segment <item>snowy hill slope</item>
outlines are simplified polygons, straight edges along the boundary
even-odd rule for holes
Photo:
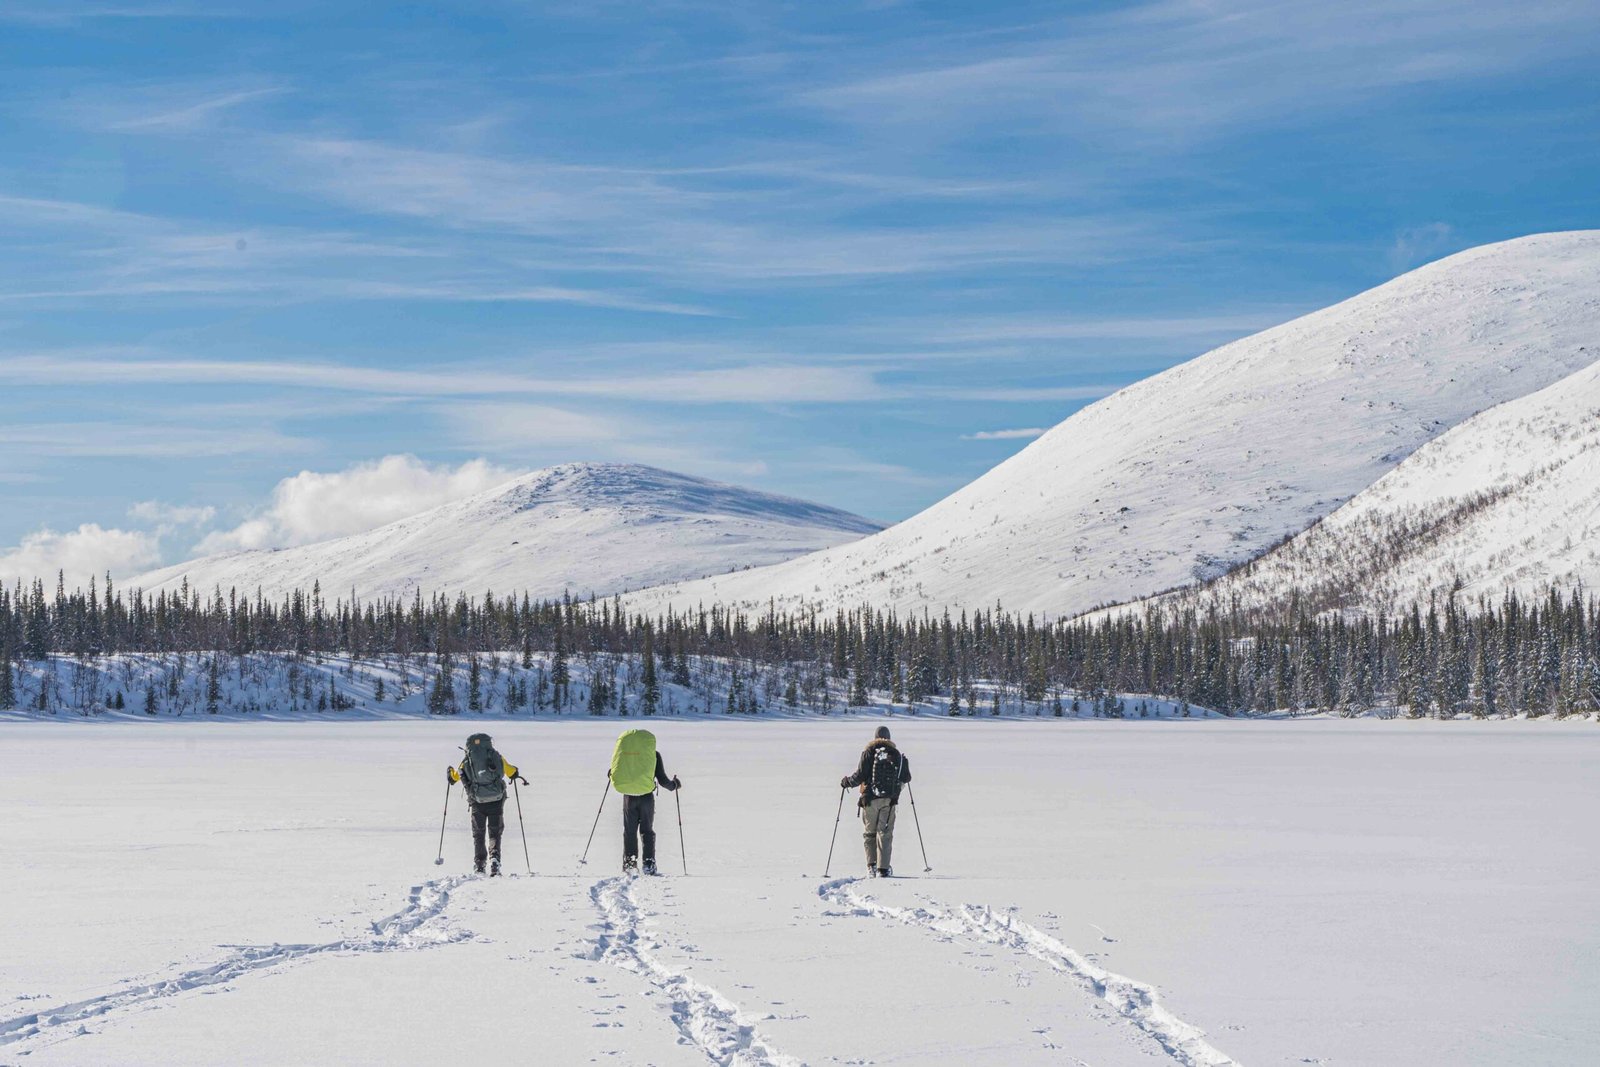
[[[1562,591],[1600,586],[1600,365],[1594,365],[1538,392],[1478,414],[1427,445],[1333,514],[1277,549],[1202,589],[1157,599],[1170,604],[1218,602],[1262,609],[1282,602],[1293,588],[1313,610],[1406,610],[1412,604],[1456,594],[1465,606],[1484,596],[1495,602],[1508,592],[1535,597],[1554,587]]]
[[[569,464],[537,471],[482,493],[419,513],[367,532],[296,548],[234,552],[191,561],[133,578],[126,584],[151,590],[176,588],[184,579],[204,593],[218,587],[252,593],[259,587],[271,598],[319,581],[326,597],[345,596],[353,588],[363,596],[410,595],[412,590],[480,595],[486,590],[542,596],[609,594],[656,583],[693,578],[733,568],[769,564],[873,532],[881,527],[858,516],[818,505],[638,465],[614,464]]]
[[[707,603],[840,606],[865,602],[911,610],[993,605],[1059,617],[1218,576],[1336,509],[1431,439],[1485,408],[1537,391],[1593,363],[1600,352],[1600,230],[1540,235],[1476,248],[1433,263],[1339,304],[1212,351],[1086,407],[978,480],[903,523],[866,539],[767,568],[643,592],[631,602],[646,610]]]

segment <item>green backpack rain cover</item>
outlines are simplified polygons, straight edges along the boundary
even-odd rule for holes
[[[638,796],[650,793],[655,789],[656,739],[652,733],[643,729],[628,729],[620,735],[614,747],[609,777],[614,788],[621,794]]]

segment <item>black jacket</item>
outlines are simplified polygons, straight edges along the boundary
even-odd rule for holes
[[[675,791],[678,787],[677,783],[666,775],[661,755],[658,750],[656,754],[655,767],[655,778],[658,784],[669,791]]]
[[[847,787],[863,787],[861,803],[866,802],[866,787],[871,781],[872,765],[877,757],[877,753],[880,748],[886,748],[893,757],[897,757],[900,765],[898,780],[890,797],[891,804],[897,803],[901,786],[912,781],[908,758],[898,750],[890,739],[876,739],[863,750],[856,772],[844,780]]]

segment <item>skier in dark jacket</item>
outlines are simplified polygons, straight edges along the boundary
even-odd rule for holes
[[[624,803],[623,816],[624,873],[637,870],[641,838],[643,846],[643,870],[645,874],[656,875],[656,836],[653,826],[656,786],[674,791],[682,787],[677,776],[668,778],[653,734],[649,730],[631,729],[620,734],[615,746],[609,775],[612,786],[622,795]]]
[[[483,874],[487,860],[489,876],[499,876],[501,864],[501,842],[504,824],[503,811],[507,781],[526,782],[515,765],[510,764],[494,749],[489,734],[477,733],[468,738],[463,759],[457,767],[447,767],[447,781],[452,784],[462,781],[469,806],[474,844],[474,871]]]
[[[873,739],[863,752],[856,772],[841,779],[841,788],[860,787],[861,793],[858,803],[864,826],[863,837],[869,874],[874,877],[888,877],[892,874],[891,859],[895,812],[902,785],[911,782],[910,762],[893,743],[887,726],[879,726]]]

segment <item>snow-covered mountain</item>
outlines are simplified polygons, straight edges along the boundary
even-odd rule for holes
[[[1339,304],[1222,347],[1120,391],[1080,411],[978,480],[914,517],[872,537],[766,568],[641,592],[631,602],[644,610],[705,603],[839,606],[866,602],[904,610],[968,608],[1000,602],[1008,609],[1063,616],[1219,576],[1330,513],[1440,434],[1487,408],[1540,390],[1594,363],[1600,350],[1600,230],[1539,235],[1476,248],[1425,266]]]
[[[1157,599],[1168,604],[1234,604],[1251,609],[1281,605],[1292,590],[1313,610],[1394,611],[1454,595],[1467,607],[1483,596],[1495,602],[1511,591],[1526,597],[1600,585],[1600,364],[1595,364],[1529,396],[1513,400],[1475,416],[1430,443],[1327,518],[1284,545],[1202,589]]]
[[[273,599],[318,581],[329,599],[356,591],[364,597],[463,592],[529,593],[534,596],[601,595],[779,561],[875,532],[882,527],[864,518],[827,507],[639,465],[615,464],[567,464],[537,471],[471,497],[440,506],[363,533],[295,548],[233,552],[194,560],[131,579],[126,585],[150,590],[175,588],[185,580],[204,593],[218,587],[253,594],[258,587]]]

